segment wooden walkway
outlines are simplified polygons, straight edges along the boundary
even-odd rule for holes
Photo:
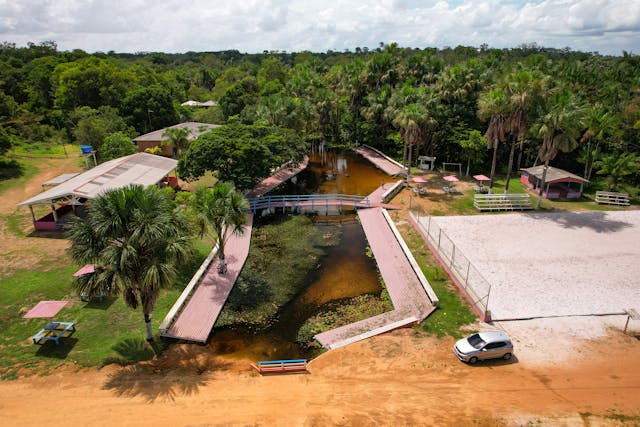
[[[217,272],[217,262],[212,262],[191,297],[163,336],[202,343],[206,342],[213,327],[233,287],[248,256],[252,228],[253,214],[248,214],[247,226],[242,236],[230,235],[225,248],[225,257],[227,264],[227,272],[223,276]]]
[[[303,160],[296,168],[282,168],[273,175],[263,180],[245,195],[248,198],[253,198],[260,197],[276,187],[299,173],[307,167],[309,161],[309,157],[305,155]]]
[[[428,283],[408,250],[403,249],[403,243],[392,222],[384,210],[380,208],[358,210],[361,223],[393,304],[394,310],[365,320],[319,334],[314,337],[326,348],[334,348],[369,337],[372,331],[378,331],[382,333],[395,328],[409,325],[425,319],[436,307],[438,302],[429,297],[428,292],[434,295]]]
[[[366,146],[359,146],[354,150],[359,154],[363,156],[377,167],[389,175],[394,176],[402,174],[406,174],[405,168],[396,162],[391,160],[379,152],[372,149]]]

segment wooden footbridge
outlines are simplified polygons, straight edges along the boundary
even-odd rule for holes
[[[355,209],[372,207],[369,198],[357,195],[333,194],[311,194],[307,195],[275,195],[249,199],[250,210],[255,214],[258,210],[267,209],[276,209],[299,208],[299,210],[319,211],[322,210],[328,211],[331,209],[337,209],[341,211],[345,208],[351,208]]]

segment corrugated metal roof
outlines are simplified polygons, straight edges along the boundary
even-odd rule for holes
[[[545,178],[547,183],[551,183],[568,179],[580,182],[587,182],[589,181],[577,175],[571,173],[567,171],[549,166],[547,172],[547,174]],[[521,170],[533,175],[539,179],[542,179],[542,175],[544,170],[544,165],[540,165],[529,168],[525,168],[521,169]]]
[[[91,199],[110,189],[121,188],[131,184],[139,184],[145,186],[154,185],[170,172],[177,167],[177,160],[172,159],[147,153],[137,153],[132,155],[112,160],[101,164],[29,199],[18,204],[19,206],[49,203],[52,200],[74,197]]]
[[[67,181],[72,178],[80,174],[78,173],[65,173],[67,174],[62,174],[50,180],[43,183],[42,184],[43,188],[45,186],[50,186],[50,187],[59,185],[60,184]]]
[[[164,136],[165,130],[173,128],[188,128],[191,132],[188,136],[188,140],[194,140],[202,134],[214,128],[222,126],[214,124],[195,122],[186,122],[151,132],[132,139],[137,142],[144,141],[158,141],[169,140]]]

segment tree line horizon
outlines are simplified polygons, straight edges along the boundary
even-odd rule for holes
[[[596,181],[598,187],[633,191],[639,185],[640,151],[640,57],[624,51],[621,56],[543,47],[534,44],[498,49],[489,46],[421,49],[381,43],[376,49],[358,48],[354,51],[241,53],[236,51],[169,53],[156,52],[126,53],[87,53],[81,50],[59,52],[54,41],[20,47],[8,42],[0,42],[0,156],[15,148],[67,142],[75,142],[100,148],[108,140],[107,153],[138,135],[189,120],[209,123],[272,126],[294,130],[305,143],[320,142],[338,146],[368,144],[415,166],[418,155],[436,156],[439,162],[463,162],[472,172],[491,174],[499,169],[509,177],[521,167],[549,163]],[[188,99],[217,101],[218,106],[206,109],[180,106]],[[0,162],[12,161],[1,156]]]

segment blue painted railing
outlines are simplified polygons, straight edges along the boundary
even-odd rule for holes
[[[371,206],[368,197],[356,195],[334,194],[311,194],[309,195],[272,195],[249,199],[250,210],[254,213],[260,209],[276,208],[299,207],[310,207],[310,209],[336,207],[341,208],[345,206],[356,208],[367,208]]]

